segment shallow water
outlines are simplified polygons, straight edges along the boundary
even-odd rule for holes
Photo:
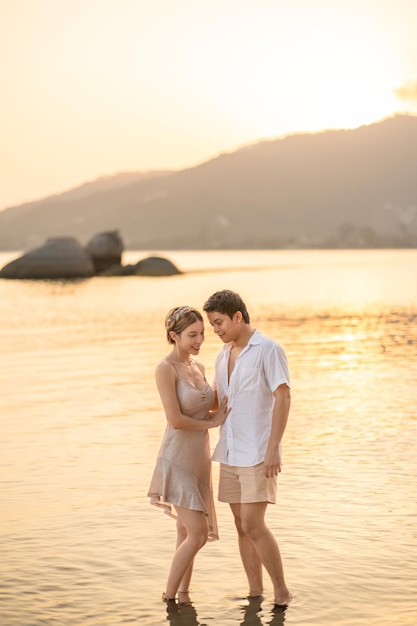
[[[77,282],[0,281],[1,405],[0,623],[5,626],[89,626],[125,624],[238,625],[392,626],[417,624],[417,461],[417,251],[268,251],[222,252],[164,252],[187,274],[168,278],[98,278]],[[223,287],[239,291],[247,302],[253,325],[285,346],[291,368],[293,405],[284,444],[284,467],[279,479],[279,502],[268,509],[268,523],[279,540],[288,584],[297,598],[285,613],[272,614],[272,586],[265,575],[265,598],[260,605],[246,601],[246,581],[240,563],[232,521],[227,506],[217,503],[221,541],[206,545],[197,558],[192,587],[193,607],[169,613],[160,599],[173,549],[175,530],[173,521],[148,504],[146,493],[165,423],[153,378],[154,365],[168,350],[163,331],[163,319],[169,307],[186,303],[199,307],[212,292]],[[215,355],[222,346],[207,324],[207,338],[200,355],[211,380]],[[128,253],[126,260],[140,260],[146,253]],[[2,254],[0,266],[14,255]]]

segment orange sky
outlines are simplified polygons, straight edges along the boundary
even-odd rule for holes
[[[1,162],[0,209],[71,188],[87,180],[120,171],[186,167],[258,139],[292,132],[356,126],[375,121],[399,111],[417,112],[417,1],[409,0],[279,0],[109,0],[2,0],[0,4],[0,112]]]

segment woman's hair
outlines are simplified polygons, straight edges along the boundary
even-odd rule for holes
[[[250,317],[245,304],[240,296],[236,293],[229,290],[223,290],[215,293],[207,300],[202,309],[207,313],[216,312],[229,316],[232,319],[236,312],[240,311],[242,315],[244,322],[248,324],[250,323]]]
[[[170,335],[171,331],[179,334],[192,324],[198,321],[203,322],[203,318],[200,312],[192,307],[188,306],[184,306],[180,307],[175,307],[168,312],[165,321],[165,326],[168,343],[174,344],[175,342]]]

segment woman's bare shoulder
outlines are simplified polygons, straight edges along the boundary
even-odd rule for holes
[[[164,359],[163,359],[156,365],[155,372],[156,375],[171,375],[175,377],[177,374],[175,368],[171,362],[165,357]]]

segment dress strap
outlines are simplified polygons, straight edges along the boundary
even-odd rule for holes
[[[205,381],[205,376],[204,372],[203,367],[198,361],[194,360],[193,361],[197,366]]]
[[[202,364],[197,361],[198,360],[193,359],[192,361],[198,368],[204,380],[205,382],[206,380]],[[179,378],[183,378],[177,368],[177,364],[175,362],[167,361],[166,362],[168,363],[173,367],[178,377]]]
[[[177,368],[175,363],[173,362],[166,361],[173,367],[173,368],[175,371],[177,375],[177,377],[181,378],[180,377],[180,375]]]

